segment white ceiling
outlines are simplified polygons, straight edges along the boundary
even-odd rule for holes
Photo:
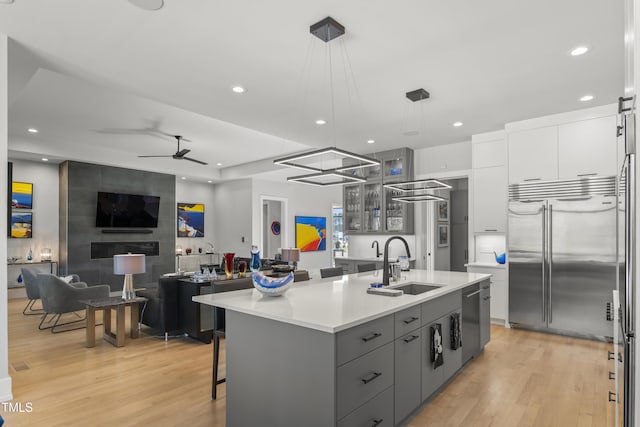
[[[469,140],[472,134],[499,129],[507,122],[614,102],[623,92],[623,3],[597,0],[529,1],[498,0],[474,1],[405,0],[392,3],[386,0],[271,1],[167,0],[163,9],[153,12],[141,10],[125,0],[16,0],[12,5],[0,5],[0,31],[14,40],[10,52],[10,151],[17,157],[28,153],[168,172],[200,179],[218,179],[220,161],[224,168],[315,147],[332,146],[363,153],[405,146],[417,148]],[[173,154],[176,143],[149,130],[181,134],[190,139],[191,156],[209,162],[209,166],[168,159],[137,159],[137,154]],[[329,15],[346,26],[347,34],[327,44],[309,35],[309,25]],[[413,104],[405,98],[403,93],[421,87],[429,90],[431,99]],[[584,56],[570,57],[569,50],[584,43],[592,49]],[[331,119],[329,76],[334,78],[335,123]],[[249,89],[240,96],[230,90],[237,83]],[[585,93],[596,96],[589,104],[577,100]],[[32,126],[41,129],[38,135],[26,134],[25,129]],[[330,121],[322,127],[313,124],[318,116]],[[330,48],[334,72],[328,71]],[[461,128],[451,127],[456,120],[465,123]]]

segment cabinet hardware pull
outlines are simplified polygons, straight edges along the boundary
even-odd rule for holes
[[[608,352],[608,359],[606,360],[613,360],[615,359],[614,354],[616,353],[609,351]],[[619,352],[618,355],[618,361],[620,362],[624,361],[622,359],[622,356]]]
[[[617,400],[616,393],[614,392],[609,391],[608,394],[608,401],[611,402],[617,402]],[[613,399],[612,397],[613,395]]]
[[[609,371],[609,377],[608,375],[609,380],[615,380],[615,372],[611,371]]]
[[[383,421],[383,419],[381,418],[379,419],[374,419],[373,421],[373,425],[372,423],[371,427],[375,427],[382,423]]]
[[[630,107],[625,108],[624,105],[625,102],[633,100],[633,97],[619,97],[618,100],[618,114],[622,114],[624,112],[630,111],[633,109]]]
[[[490,285],[485,285],[487,286],[482,286],[482,289],[489,289]],[[490,283],[492,283],[491,281]]]
[[[362,341],[367,342],[368,342],[381,336],[383,334],[375,332],[371,335],[366,337],[362,337]]]
[[[406,324],[409,324],[419,319],[418,317],[412,316],[411,318],[407,319],[406,318],[403,322]]]
[[[578,177],[582,177],[595,176],[598,174],[596,173],[584,173],[582,174],[577,174]]]
[[[497,232],[497,229],[486,229],[483,231],[488,232]]]
[[[476,291],[475,291],[469,294],[465,295],[466,298],[469,298],[475,295],[480,293],[482,291],[478,290]]]
[[[491,299],[491,296],[487,296],[482,299],[485,300],[485,301]]]
[[[541,180],[541,178],[528,178],[530,179],[525,179],[523,180],[524,182],[537,181]]]
[[[405,343],[409,343],[420,337],[416,335],[412,335],[411,337],[403,340]]]
[[[361,381],[365,384],[367,384],[381,376],[383,374],[380,372],[373,372],[373,375],[370,377],[361,379]]]

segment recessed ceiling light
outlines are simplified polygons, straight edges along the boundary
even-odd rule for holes
[[[585,102],[590,101],[594,99],[594,96],[592,95],[585,95],[579,99],[580,101]]]
[[[588,52],[589,48],[585,46],[580,46],[575,48],[569,53],[573,56],[579,56],[584,54]]]
[[[219,162],[215,165],[219,166],[222,166],[222,163]]]
[[[47,158],[42,158],[41,160],[45,162],[49,161],[49,159]]]
[[[153,11],[158,10],[162,8],[164,4],[164,0],[129,0],[129,2],[138,7],[145,10]]]
[[[455,127],[460,127],[464,124],[463,123],[458,121],[459,122],[454,122],[453,125]]]
[[[208,180],[207,183],[212,183],[212,180]]]
[[[325,125],[326,123],[326,121],[322,119],[319,119],[314,122],[318,125]]]
[[[186,177],[182,176],[184,177],[181,177],[182,180],[186,180]]]
[[[29,128],[26,130],[30,133],[37,133],[39,132],[38,129],[34,128]]]
[[[376,142],[374,141],[376,140],[371,139],[367,140],[368,145],[369,144],[372,144]]]
[[[243,93],[247,92],[247,89],[241,86],[234,86],[232,89],[233,92],[238,93]]]

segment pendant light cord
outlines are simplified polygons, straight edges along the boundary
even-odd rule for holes
[[[329,57],[329,66],[330,88],[331,111],[332,129],[332,134],[334,147],[338,148],[337,147],[336,122],[335,121],[335,101],[334,96],[333,77],[332,54],[331,49],[331,45],[332,44],[328,43]]]

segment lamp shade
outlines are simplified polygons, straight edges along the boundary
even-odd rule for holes
[[[281,249],[282,256],[282,260],[288,262],[298,262],[300,259],[300,251],[298,248],[294,248],[286,249],[282,248],[284,249]]]
[[[145,254],[121,254],[119,255],[114,255],[113,259],[114,261],[114,274],[137,274],[146,272]]]

